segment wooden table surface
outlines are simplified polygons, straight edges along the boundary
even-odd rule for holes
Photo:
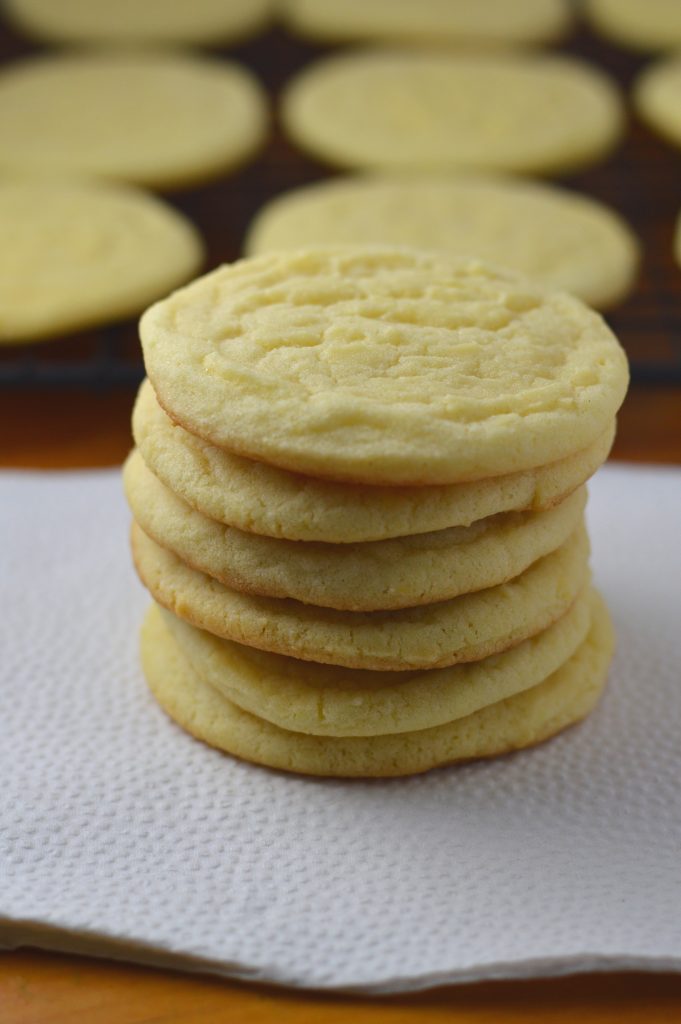
[[[511,1022],[554,1024],[655,1024],[659,1022],[681,1022],[681,975],[615,974],[577,977],[538,982],[491,983],[441,988],[420,995],[375,999],[335,997],[233,983],[201,976],[192,976],[103,961],[26,950],[0,954],[0,1024],[219,1024],[227,1021],[239,1024],[310,1024],[314,1022],[370,1024],[410,1024],[446,1021],[456,1024],[505,1024]],[[0,466],[60,469],[119,465],[130,446],[129,421],[132,393],[121,391],[95,395],[73,392],[0,394]],[[621,413],[614,457],[625,460],[681,464],[681,387],[646,388],[633,388]]]

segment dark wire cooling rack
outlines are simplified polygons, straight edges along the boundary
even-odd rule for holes
[[[643,257],[639,280],[631,297],[607,318],[630,356],[633,380],[648,384],[681,382],[681,270],[674,261],[672,245],[676,219],[681,208],[681,153],[647,131],[631,110],[628,128],[624,142],[608,160],[577,175],[561,179],[560,183],[594,196],[620,211],[641,238]],[[239,257],[246,228],[263,203],[282,192],[330,175],[334,172],[299,153],[283,136],[276,121],[276,99],[285,81],[316,57],[328,51],[296,40],[277,28],[236,49],[217,51],[217,55],[239,60],[252,69],[268,89],[273,103],[272,128],[268,142],[256,160],[235,175],[199,189],[174,194],[169,200],[192,219],[206,239],[208,254],[206,269]],[[99,389],[136,386],[144,374],[135,323],[129,322],[31,346],[5,346],[0,348],[0,388],[74,388]],[[581,28],[561,47],[561,51],[584,58],[608,71],[619,83],[625,96],[646,59],[620,51]],[[5,26],[0,26],[0,65],[38,50]]]

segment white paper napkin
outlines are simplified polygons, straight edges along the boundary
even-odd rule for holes
[[[26,942],[292,985],[388,993],[458,980],[534,976],[610,968],[681,969],[681,471],[607,467],[593,480],[589,510],[596,575],[615,617],[620,643],[606,698],[589,721],[540,748],[492,762],[438,770],[414,779],[370,782],[313,780],[283,775],[232,760],[194,741],[168,720],[147,693],[137,661],[137,631],[147,599],[131,570],[127,547],[128,516],[116,472],[0,475],[0,943],[10,947]]]

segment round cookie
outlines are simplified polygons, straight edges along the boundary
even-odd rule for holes
[[[633,100],[638,113],[653,129],[677,146],[681,146],[681,57],[676,56],[654,63],[646,68],[634,82]]]
[[[309,475],[370,484],[447,484],[526,470],[566,457],[590,445],[609,427],[627,389],[627,359],[605,322],[576,299],[479,263],[410,249],[357,247],[312,249],[266,254],[217,269],[147,310],[139,324],[147,372],[161,405],[186,429],[235,453]]]
[[[614,644],[613,628],[603,601],[596,599],[590,632],[571,658],[537,686],[446,725],[409,733],[376,737],[318,737],[286,731],[242,710],[198,677],[181,654],[156,609],[151,609],[143,627],[141,645],[143,668],[153,694],[167,713],[194,736],[237,757],[271,767],[305,774],[342,777],[385,777],[412,774],[457,761],[494,756],[538,743],[585,717],[592,709],[603,691]]]
[[[286,599],[267,598],[240,593],[189,567],[171,552],[155,543],[134,523],[132,533],[133,558],[139,577],[157,602],[191,624],[228,640],[305,660],[348,667],[390,671],[443,667],[461,662],[475,661],[509,648],[544,629],[564,614],[588,580],[588,540],[583,525],[562,547],[538,561],[518,577],[499,586],[435,604],[393,611],[351,612],[323,608]]]
[[[623,108],[616,87],[602,72],[573,58],[554,55],[496,53],[492,54],[377,49],[351,52],[324,58],[298,74],[284,90],[281,113],[284,126],[293,141],[313,156],[331,165],[350,168],[427,170],[471,168],[526,173],[560,173],[601,160],[618,141],[624,124]]]
[[[518,576],[533,563],[565,542],[581,522],[586,499],[586,488],[581,488],[559,505],[544,512],[505,513],[461,527],[398,539],[351,545],[294,542],[249,534],[201,515],[161,483],[146,466],[138,452],[132,452],[123,469],[124,487],[134,518],[149,537],[178,556],[185,563],[237,591],[278,598],[292,598],[303,603],[349,611],[389,610],[434,603],[497,585]]]
[[[266,102],[261,87],[250,73],[235,63],[173,53],[105,51],[34,57],[6,66],[0,74],[0,135],[3,140],[0,171],[80,174],[126,180],[153,187],[170,188],[193,184],[222,174],[250,157],[264,139],[267,119]]]
[[[165,485],[187,503],[208,517],[249,532],[292,540],[342,544],[378,540],[430,532],[471,523],[505,511],[545,510],[554,507],[586,481],[608,457],[615,431],[614,421],[591,446],[562,460],[532,470],[479,481],[435,487],[393,487],[349,486],[292,473],[238,456],[208,444],[172,422],[159,405],[148,380],[142,383],[133,413],[133,436],[146,464]]]
[[[594,28],[605,36],[626,47],[641,51],[675,49],[681,48],[681,7],[677,0],[629,0],[583,0],[583,12]]]
[[[59,43],[100,44],[135,44],[144,43],[217,44],[237,41],[256,32],[269,20],[273,0],[190,0],[118,0],[35,0],[3,0],[4,10],[23,31],[36,38]]]
[[[630,228],[614,211],[586,196],[536,182],[481,176],[423,174],[415,176],[380,175],[339,178],[314,183],[276,197],[261,209],[250,228],[245,245],[247,254],[322,244],[387,244],[446,251],[457,257],[474,257],[488,260],[576,295],[588,304],[603,310],[622,300],[632,287],[639,260],[639,244]]]
[[[481,661],[410,674],[362,671],[321,665],[267,653],[224,640],[197,629],[162,609],[163,618],[178,647],[198,677],[240,708],[283,729],[318,736],[374,736],[410,732],[451,722],[536,685],[563,664],[584,640],[589,628],[592,603],[591,593],[585,590],[565,615],[547,629],[507,651]]]
[[[0,344],[29,342],[139,314],[147,305],[193,277],[203,261],[203,244],[192,224],[170,206],[148,194],[121,184],[34,179],[0,180],[0,218],[4,241],[0,251]]]
[[[572,23],[571,8],[565,0],[488,0],[364,0],[284,0],[281,11],[287,27],[300,34],[324,42],[376,40],[410,44],[421,43],[518,45],[550,42],[564,35]]]

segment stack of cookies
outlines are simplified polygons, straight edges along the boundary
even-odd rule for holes
[[[532,745],[580,719],[594,706],[604,685],[614,640],[606,609],[589,582],[584,483],[607,457],[627,383],[625,355],[602,319],[577,300],[484,265],[404,248],[320,248],[263,255],[218,269],[149,309],[140,322],[147,373],[134,412],[135,449],[125,467],[125,488],[135,521],[131,540],[136,568],[155,601],[142,630],[142,660],[150,687],[167,712],[194,736],[248,761],[307,774],[350,776],[400,775]]]

